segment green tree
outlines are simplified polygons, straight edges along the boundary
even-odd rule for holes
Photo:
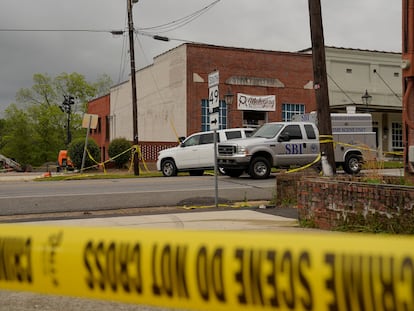
[[[104,74],[100,76],[99,76],[97,80],[93,85],[96,91],[96,97],[100,97],[105,95],[109,93],[110,92],[110,88],[112,85],[112,80],[109,75]]]
[[[86,129],[81,128],[83,114],[86,110],[88,101],[104,92],[109,93],[111,82],[109,77],[105,75],[99,77],[97,82],[91,83],[86,81],[83,75],[76,73],[63,73],[53,78],[46,74],[37,73],[33,77],[33,87],[20,89],[16,95],[16,103],[9,106],[5,113],[0,140],[0,152],[23,163],[37,166],[50,161],[56,161],[59,150],[66,149],[67,121],[68,114],[62,110],[62,103],[65,96],[69,95],[75,97],[75,103],[71,108],[70,119],[70,129],[73,139],[85,136]]]
[[[84,150],[85,142],[85,138],[78,138],[71,142],[68,148],[68,155],[76,168],[80,169],[81,167]],[[96,165],[96,162],[100,162],[100,150],[97,144],[92,138],[88,138],[87,150],[94,160],[89,157],[87,152],[85,159],[84,168],[87,168]]]
[[[1,153],[10,158],[12,158],[22,165],[34,163],[34,157],[33,159],[35,144],[33,138],[34,130],[30,123],[30,119],[28,115],[24,110],[18,109],[16,105],[12,103],[5,111],[4,127],[2,134],[2,144]]]
[[[1,150],[4,144],[3,137],[5,132],[6,124],[5,126],[5,121],[4,119],[0,119],[0,150]]]
[[[121,168],[130,160],[131,156],[131,151],[127,151],[131,148],[132,145],[131,142],[124,138],[118,138],[113,140],[112,140],[108,148],[108,155],[112,158],[114,158],[114,162],[117,168]]]

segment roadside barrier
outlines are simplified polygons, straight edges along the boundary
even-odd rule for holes
[[[414,310],[414,238],[407,236],[389,236],[346,234],[287,233],[149,230],[126,228],[97,228],[24,225],[0,225],[0,288],[4,289],[91,298],[192,310],[381,310]]]

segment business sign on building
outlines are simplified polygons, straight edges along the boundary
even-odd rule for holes
[[[261,96],[249,95],[241,93],[237,93],[237,109],[240,110],[244,110],[267,111],[275,111],[276,109],[276,96],[274,95]]]

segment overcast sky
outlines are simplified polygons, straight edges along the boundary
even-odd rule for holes
[[[108,74],[115,84],[126,80],[130,72],[127,35],[116,37],[111,36],[111,30],[127,30],[126,0],[0,0],[0,116],[5,108],[15,100],[16,92],[22,88],[30,88],[33,83],[32,77],[36,73],[49,74],[52,78],[63,72],[69,73],[76,72],[85,76],[89,82],[95,81],[99,75]],[[310,47],[308,0],[140,0],[133,8],[134,24],[136,29],[150,28],[174,22],[168,29],[175,28],[167,32],[145,30],[154,34],[158,34],[172,38],[225,46],[283,51],[296,51]],[[401,51],[401,0],[321,0],[325,42],[329,46],[397,52]],[[161,42],[139,34],[135,39],[135,55],[138,69],[151,63],[153,57],[183,43],[182,41]],[[31,30],[96,30],[99,32],[73,32],[3,31],[8,29]],[[214,4],[202,14],[187,23],[180,24],[180,19],[211,5]]]

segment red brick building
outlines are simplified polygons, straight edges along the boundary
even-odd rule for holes
[[[101,154],[101,161],[103,162],[108,159],[108,149],[110,141],[110,124],[109,120],[110,112],[110,95],[108,94],[88,102],[88,107],[87,109],[89,114],[94,114],[98,115],[98,121],[96,129],[91,129],[89,135],[97,143],[100,148]]]
[[[256,126],[264,122],[279,121],[290,119],[290,113],[299,112],[309,112],[316,109],[316,103],[312,83],[313,79],[312,56],[307,54],[231,48],[190,44],[187,47],[187,110],[189,116],[203,115],[203,105],[198,104],[203,100],[207,100],[208,92],[208,74],[215,70],[219,71],[220,80],[219,91],[221,99],[226,94],[234,94],[233,107],[226,107],[227,127]],[[237,94],[248,94],[253,96],[270,95],[276,95],[276,106],[274,111],[246,110],[239,109],[237,101]],[[200,125],[200,118],[187,117],[187,127],[189,134],[203,129]],[[194,82],[193,73],[197,73],[203,79],[204,83]]]

